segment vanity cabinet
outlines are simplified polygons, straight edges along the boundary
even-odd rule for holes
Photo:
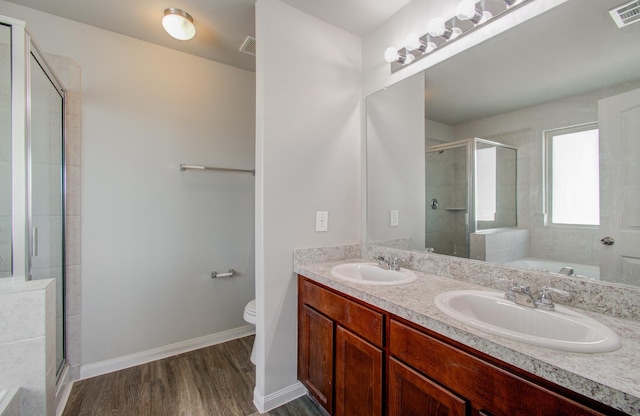
[[[298,377],[307,388],[311,396],[330,414],[352,416],[381,416],[383,412],[383,372],[384,356],[383,349],[385,316],[380,312],[356,302],[320,286],[300,276],[299,281],[298,360]]]
[[[390,366],[389,377],[390,415],[483,415],[487,416],[510,415],[602,415],[606,414],[589,408],[540,385],[536,384],[513,373],[468,353],[432,336],[425,330],[419,330],[391,318],[389,341]],[[422,396],[424,407],[418,411],[410,410],[406,406],[415,406],[409,401],[420,400],[412,396]],[[403,382],[393,382],[396,378]]]
[[[561,416],[596,415],[619,416],[623,413],[583,396],[410,322],[299,276],[298,376],[311,395],[330,415],[449,416]]]

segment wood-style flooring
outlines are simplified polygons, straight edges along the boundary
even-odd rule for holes
[[[259,415],[253,404],[253,390],[255,383],[255,368],[249,360],[253,340],[253,336],[235,340],[103,375],[75,382],[62,416],[236,416]],[[266,414],[272,416],[323,416],[324,414],[312,400],[305,396]]]

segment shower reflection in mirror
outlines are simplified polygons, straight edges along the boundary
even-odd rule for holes
[[[426,221],[425,246],[433,248],[435,252],[454,256],[475,258],[484,257],[484,233],[505,229],[517,226],[516,204],[517,198],[516,191],[517,151],[515,147],[478,138],[474,138],[455,142],[431,146],[426,149],[425,168],[426,200],[438,199],[441,206],[438,210],[426,209]]]

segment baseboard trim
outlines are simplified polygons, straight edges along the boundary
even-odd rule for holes
[[[232,340],[255,334],[255,328],[250,325],[241,327],[209,335],[180,342],[140,352],[94,363],[82,365],[80,368],[80,380],[85,379],[131,367],[183,353],[218,344]]]
[[[303,384],[298,381],[292,385],[263,397],[256,387],[254,390],[254,404],[260,413],[265,413],[307,394],[307,391]]]

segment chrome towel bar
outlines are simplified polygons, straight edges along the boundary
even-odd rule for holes
[[[225,172],[246,173],[250,173],[255,176],[255,170],[236,169],[228,168],[211,167],[196,165],[180,164],[180,171],[191,170],[202,170],[221,171]]]
[[[215,271],[214,270],[211,274],[211,278],[216,279],[214,278],[223,277],[231,277],[237,275],[237,272],[233,269],[229,269],[229,271],[225,273],[219,273]]]

